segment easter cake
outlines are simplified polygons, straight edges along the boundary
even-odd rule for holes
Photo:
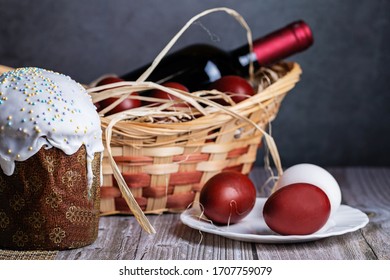
[[[101,155],[103,150],[102,135],[99,117],[89,95],[83,87],[66,75],[34,67],[26,67],[7,72],[0,76],[0,248],[19,250],[56,250],[80,247],[92,243],[97,237],[99,214],[101,170]]]

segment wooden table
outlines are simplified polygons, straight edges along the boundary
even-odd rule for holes
[[[390,167],[374,168],[350,167],[352,168],[328,168],[340,185],[343,197],[342,203],[361,210],[369,216],[370,221],[368,225],[361,229],[354,232],[310,242],[291,244],[270,244],[250,243],[233,240],[207,233],[201,233],[181,223],[179,214],[148,215],[148,217],[158,233],[150,235],[143,232],[133,216],[113,216],[101,218],[98,239],[94,244],[84,248],[66,251],[62,251],[57,254],[57,259],[90,259],[99,260],[108,259],[165,260],[169,259],[176,260],[225,260],[236,259],[240,260],[267,259],[271,260],[288,259],[312,259],[317,260],[321,259],[332,260],[342,259],[347,260],[390,259]],[[266,173],[262,168],[257,168],[251,173],[251,177],[258,186],[266,179]]]

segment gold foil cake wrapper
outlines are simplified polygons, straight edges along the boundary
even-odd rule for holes
[[[96,240],[98,231],[100,200],[100,188],[101,154],[96,152],[92,163],[93,177],[92,187],[88,189],[87,166],[87,157],[86,150],[83,145],[77,152],[71,155],[67,155],[62,151],[56,148],[46,149],[42,148],[37,154],[23,162],[17,162],[14,174],[10,176],[5,175],[0,169],[0,248],[15,250],[58,250],[75,248],[85,246],[92,243]]]

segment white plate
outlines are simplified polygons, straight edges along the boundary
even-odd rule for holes
[[[262,211],[266,198],[257,198],[254,208],[243,220],[235,224],[227,226],[217,226],[205,219],[204,215],[200,219],[201,211],[199,205],[194,205],[192,209],[188,209],[181,214],[180,218],[183,223],[191,228],[237,240],[250,242],[267,243],[290,243],[311,241],[327,237],[339,235],[355,231],[365,226],[369,221],[367,215],[359,210],[346,205],[341,205],[335,214],[324,226],[324,227],[315,233],[308,235],[280,235],[272,231],[265,223],[262,217]]]

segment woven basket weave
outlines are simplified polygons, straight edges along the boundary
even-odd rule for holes
[[[133,213],[144,228],[150,232],[154,231],[144,214],[148,213],[179,212],[187,208],[196,200],[203,185],[212,176],[224,170],[236,170],[245,174],[249,173],[256,159],[257,150],[264,139],[279,175],[283,172],[274,139],[266,131],[267,126],[276,116],[284,96],[299,80],[301,69],[297,63],[283,63],[273,66],[284,71],[273,71],[274,79],[264,87],[261,81],[268,75],[254,73],[252,64],[249,69],[249,79],[257,85],[259,90],[255,95],[237,104],[230,106],[221,106],[208,97],[213,95],[229,99],[226,94],[214,91],[189,93],[145,81],[150,74],[176,41],[189,26],[201,17],[210,13],[222,11],[227,13],[237,20],[246,30],[250,49],[253,49],[251,33],[244,19],[236,11],[225,8],[216,8],[201,13],[191,19],[173,38],[156,58],[150,67],[136,82],[122,82],[96,87],[92,83],[89,91],[95,103],[110,97],[119,97],[118,101],[100,112],[102,124],[105,134],[106,150],[103,159],[103,185],[101,191],[101,210],[102,214]],[[130,98],[161,102],[161,107],[146,106],[111,115],[104,115],[126,98]],[[182,101],[160,100],[131,94],[135,92],[140,92],[152,89],[161,89],[177,97]],[[187,107],[177,107],[175,102],[186,102]],[[266,73],[271,69],[263,69]]]

